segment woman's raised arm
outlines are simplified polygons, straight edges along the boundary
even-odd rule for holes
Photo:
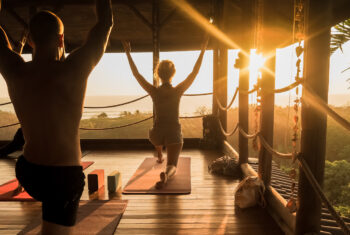
[[[200,69],[202,63],[203,57],[207,47],[209,39],[209,36],[207,35],[206,34],[204,42],[202,43],[201,52],[196,62],[192,71],[185,80],[176,86],[176,88],[180,90],[183,93],[190,87],[197,75]]]
[[[143,89],[147,92],[150,93],[153,91],[154,87],[154,86],[149,83],[139,72],[132,58],[130,53],[131,49],[130,43],[126,41],[122,41],[123,46],[127,56],[130,67],[134,76]]]

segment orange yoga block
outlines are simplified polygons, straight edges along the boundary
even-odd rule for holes
[[[104,170],[102,169],[97,169],[88,174],[88,186],[89,192],[93,192],[98,190],[102,187],[104,186]]]

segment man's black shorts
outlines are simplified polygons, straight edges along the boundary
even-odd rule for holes
[[[34,164],[27,161],[24,156],[20,156],[16,164],[16,177],[20,183],[28,193],[30,195],[35,199],[42,202],[42,208],[43,220],[57,224],[67,226],[72,226],[75,224],[79,201],[83,191],[85,183],[85,176],[81,166],[47,166]]]

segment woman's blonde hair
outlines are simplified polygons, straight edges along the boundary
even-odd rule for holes
[[[176,71],[175,67],[173,62],[169,60],[162,60],[157,66],[156,71],[155,69],[156,77],[159,77],[162,81],[163,82],[169,82],[174,75]]]

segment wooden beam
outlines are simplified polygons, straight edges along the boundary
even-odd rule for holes
[[[160,46],[159,31],[159,0],[152,0],[152,29],[153,49],[153,85],[157,86],[159,85],[159,81],[158,79],[155,75],[155,71],[158,65],[159,61]]]
[[[308,12],[306,19],[306,27],[305,25],[306,34],[304,60],[304,85],[308,87],[326,103],[328,103],[329,71],[330,59],[330,29],[328,26],[331,20],[332,11],[331,10],[332,0],[309,0],[309,5],[306,9]],[[311,105],[308,106],[303,103],[301,113],[301,152],[317,181],[322,186],[323,184],[325,161],[326,140],[327,128],[327,115],[317,110]],[[295,234],[300,234],[313,233],[318,234],[320,230],[321,202],[308,181],[302,169],[300,169],[298,194],[299,208],[297,213]],[[306,100],[309,95],[307,91],[303,90],[303,99]]]
[[[161,30],[164,25],[170,20],[171,20],[172,17],[176,14],[177,10],[176,8],[172,10],[161,22],[159,26],[160,30]]]
[[[13,16],[14,19],[24,27],[22,28],[28,29],[28,23],[21,17],[17,14],[15,10],[11,9],[6,9],[11,16]]]
[[[125,5],[128,6],[129,9],[144,23],[148,28],[152,30],[153,28],[152,23],[150,23],[148,19],[145,17],[144,16],[136,7],[128,2],[125,2]]]
[[[335,25],[340,23],[350,18],[350,10],[349,12],[350,6],[350,1],[345,1],[344,3],[340,4],[339,4],[333,8],[332,19],[330,25],[330,27],[335,26]]]

